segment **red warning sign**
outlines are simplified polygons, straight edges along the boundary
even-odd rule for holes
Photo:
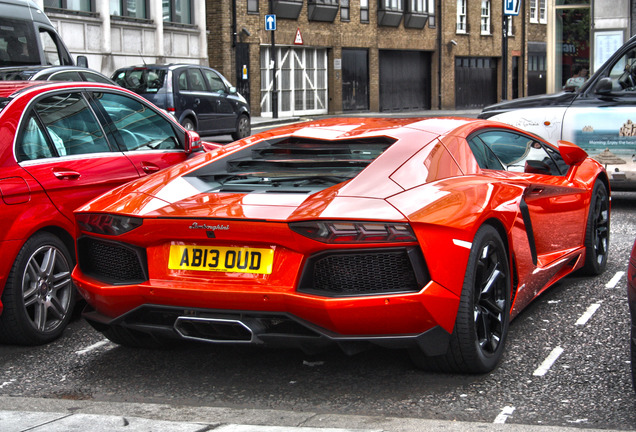
[[[303,41],[302,36],[300,30],[300,28],[297,28],[296,36],[295,37],[294,44],[299,45],[303,45]]]

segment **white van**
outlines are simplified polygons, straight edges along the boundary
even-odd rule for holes
[[[56,30],[49,19],[33,0],[0,0],[0,68],[5,67],[33,66],[38,65],[74,65],[73,59]],[[79,56],[78,65],[87,66],[86,56]]]

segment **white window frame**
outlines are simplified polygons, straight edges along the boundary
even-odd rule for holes
[[[537,23],[539,22],[538,17],[538,0],[529,0],[529,4],[530,16],[529,21],[530,19],[530,23]]]
[[[481,12],[480,31],[481,35],[491,35],[491,4],[490,0],[481,0]]]
[[[467,33],[467,0],[457,0],[457,14],[456,29],[456,33],[463,34]]]
[[[277,47],[275,51],[277,66],[276,76],[278,103],[278,113],[283,117],[288,117],[300,115],[322,115],[328,113],[328,88],[327,49],[319,49],[292,47]],[[272,74],[273,60],[271,56],[271,47],[261,46],[261,116],[266,117],[273,117],[271,100],[273,87]]]
[[[546,0],[539,0],[539,23],[543,24],[547,24],[547,15],[546,4]]]

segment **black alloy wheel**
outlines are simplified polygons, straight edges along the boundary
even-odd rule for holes
[[[585,264],[582,270],[584,274],[592,276],[601,274],[606,269],[609,249],[610,223],[610,208],[609,197],[606,186],[601,180],[597,180],[593,188],[585,234],[585,247],[586,251]]]

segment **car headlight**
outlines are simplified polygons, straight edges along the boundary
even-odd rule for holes
[[[104,214],[81,213],[76,215],[76,220],[79,226],[83,231],[105,235],[117,236],[130,231],[142,225],[144,219],[133,217]]]
[[[311,239],[326,243],[379,243],[402,242],[412,242],[416,241],[416,237],[410,226],[405,223],[359,222],[337,221],[309,221],[305,222],[294,222],[289,224],[290,228],[295,232]]]

